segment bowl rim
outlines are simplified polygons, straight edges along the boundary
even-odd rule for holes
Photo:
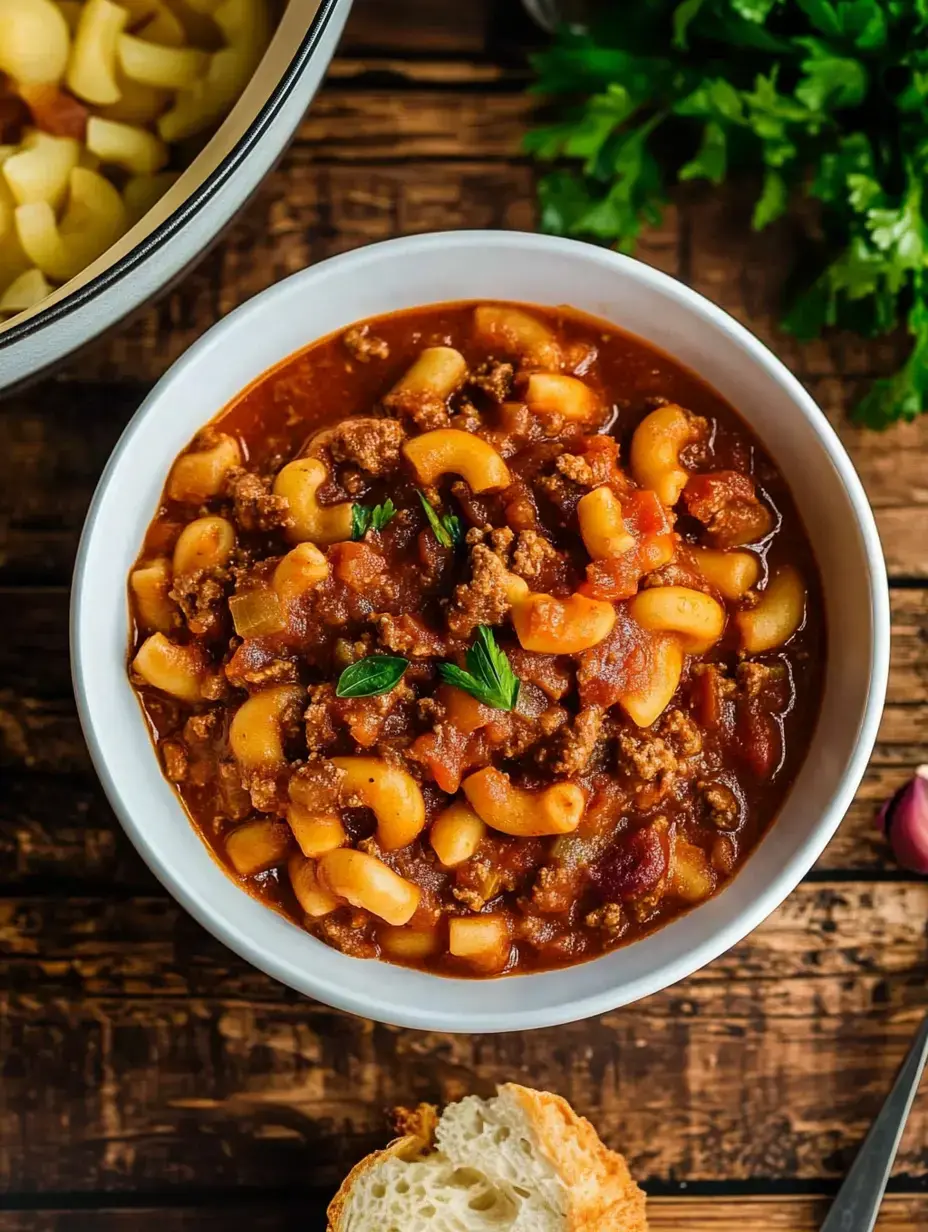
[[[888,683],[891,627],[888,583],[876,522],[861,482],[834,428],[803,385],[759,339],[722,309],[675,278],[636,259],[578,241],[528,232],[493,230],[459,230],[393,238],[331,257],[274,284],[214,324],[160,378],[129,422],[113,450],[97,486],[82,530],[72,582],[70,620],[72,679],[80,722],[93,762],[111,806],[136,849],[164,886],[204,928],[251,964],[291,988],[341,1010],[396,1026],[452,1032],[495,1032],[556,1026],[604,1013],[679,982],[738,943],[778,907],[806,875],[842,821],[863,776],[876,738]],[[599,258],[679,302],[747,352],[750,359],[780,384],[811,428],[845,488],[866,561],[872,631],[868,688],[845,770],[818,821],[751,905],[680,956],[617,989],[612,985],[561,1004],[505,1010],[444,1011],[439,1005],[411,1008],[380,990],[356,993],[269,949],[205,903],[192,885],[166,866],[146,833],[125,804],[101,745],[102,716],[91,714],[82,677],[84,666],[82,650],[87,562],[105,493],[135,434],[171,385],[236,326],[258,325],[284,287],[310,282],[336,265],[345,278],[378,253],[391,248],[421,259],[450,242],[501,248],[517,245],[538,251]],[[502,979],[532,980],[545,977],[531,973]],[[438,992],[443,977],[430,976]],[[477,989],[484,981],[466,981]]]
[[[277,117],[297,85],[341,0],[321,0],[300,44],[263,105],[232,148],[214,169],[178,206],[175,210],[118,261],[102,270],[97,276],[55,304],[0,332],[0,353],[37,334],[90,303],[99,295],[123,280],[193,220],[210,199],[223,187],[250,154]],[[139,305],[129,304],[122,317]]]

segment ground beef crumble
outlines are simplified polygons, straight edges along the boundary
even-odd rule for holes
[[[250,667],[244,665],[246,660],[233,658],[226,668],[226,675],[229,683],[238,688],[247,688],[251,693],[275,685],[298,683],[299,675],[296,663],[289,659],[275,659],[267,663]]]
[[[587,914],[584,918],[584,923],[587,927],[601,930],[611,937],[616,938],[620,937],[628,926],[628,920],[621,904],[615,901],[604,904]]]
[[[512,570],[527,581],[538,579],[547,567],[560,561],[560,554],[545,537],[535,530],[521,530],[512,557]]]
[[[580,888],[587,879],[586,869],[580,866],[546,865],[539,870],[532,888],[531,899],[533,908],[543,914],[558,914],[568,911],[580,892]]]
[[[385,359],[389,357],[389,344],[383,339],[370,333],[370,326],[365,324],[358,326],[353,326],[342,335],[342,341],[346,348],[357,361],[367,364],[372,359]]]
[[[312,685],[309,691],[310,702],[304,713],[306,743],[310,754],[322,752],[336,742],[336,732],[333,716],[335,697],[335,686],[329,683]]]
[[[193,747],[206,744],[215,737],[221,724],[220,714],[213,709],[200,714],[191,715],[186,721],[183,731],[183,738],[186,745]]]
[[[586,707],[559,731],[552,750],[539,750],[553,773],[567,777],[576,777],[584,772],[594,753],[603,727],[604,713],[599,707]]]
[[[160,746],[165,770],[166,777],[173,782],[183,782],[187,777],[189,766],[189,761],[187,751],[182,742],[178,740],[163,740]]]
[[[506,567],[495,552],[479,542],[471,548],[471,580],[458,586],[455,591],[454,605],[448,612],[448,627],[453,634],[460,637],[468,637],[478,625],[497,625],[502,623],[511,607],[507,594],[508,582]]]
[[[326,434],[326,444],[335,462],[352,462],[370,475],[383,476],[396,469],[400,460],[400,450],[406,435],[401,423],[394,419],[366,417],[354,417],[346,420]]]
[[[272,480],[250,472],[238,473],[230,479],[229,486],[234,508],[234,519],[241,529],[250,532],[268,532],[292,526],[288,498],[271,493]]]
[[[470,375],[468,379],[468,384],[482,391],[495,401],[501,403],[505,401],[509,395],[512,386],[514,374],[514,368],[512,364],[495,360],[491,358],[476,368]]]
[[[447,653],[447,643],[444,637],[429,628],[417,617],[408,613],[397,617],[390,614],[381,614],[373,617],[377,627],[378,641],[384,648],[404,657],[413,658],[446,657]]]
[[[717,783],[702,782],[698,784],[710,824],[721,831],[732,831],[738,829],[741,823],[741,805],[735,793],[725,784]]]
[[[222,625],[225,595],[229,574],[224,570],[208,570],[198,570],[175,577],[169,596],[181,609],[189,630],[194,634],[210,636]]]
[[[586,460],[576,455],[566,453],[559,456],[556,461],[556,466],[559,472],[567,478],[582,487],[587,487],[591,488],[596,486],[596,478],[592,468]]]
[[[291,779],[290,788],[290,795],[309,811],[324,814],[333,811],[339,803],[340,787],[345,772],[338,768],[325,758],[313,756],[297,769]]]

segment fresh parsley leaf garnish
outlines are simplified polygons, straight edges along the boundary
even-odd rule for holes
[[[357,698],[380,695],[393,689],[402,677],[408,666],[408,660],[398,656],[379,655],[375,654],[359,660],[345,669],[340,675],[336,689],[336,696],[340,698]]]
[[[439,516],[421,490],[416,489],[419,498],[433,534],[441,546],[450,549],[457,548],[463,540],[463,531],[460,519],[454,514],[446,514]]]
[[[649,4],[589,6],[593,15],[587,28],[564,24],[548,49],[532,58],[537,77],[532,90],[551,99],[555,120],[526,134],[525,147],[537,160],[554,166],[538,180],[541,228],[551,233],[590,238],[631,253],[643,226],[656,223],[676,181],[702,179],[714,184],[753,171],[761,185],[751,224],[759,231],[781,217],[802,194],[817,200],[815,247],[804,253],[782,324],[805,340],[830,328],[851,329],[868,336],[883,335],[905,322],[911,341],[910,355],[895,374],[875,382],[855,411],[856,420],[876,428],[928,410],[928,42],[927,0],[649,0]]]
[[[477,626],[475,641],[466,654],[467,671],[453,664],[441,663],[438,668],[442,681],[463,690],[485,704],[508,712],[513,709],[518,699],[520,686],[519,678],[515,675],[505,654],[497,645],[492,629],[486,626]]]
[[[391,499],[387,498],[385,502],[372,507],[357,503],[353,504],[351,509],[352,521],[352,540],[360,540],[369,528],[379,532],[388,524],[397,511]]]

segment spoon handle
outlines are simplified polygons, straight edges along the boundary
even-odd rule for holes
[[[928,1016],[917,1031],[911,1047],[888,1096],[864,1141],[852,1166],[821,1228],[821,1232],[869,1232],[873,1230],[901,1137],[928,1058]]]

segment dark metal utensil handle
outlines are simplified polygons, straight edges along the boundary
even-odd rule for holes
[[[821,1228],[821,1232],[872,1232],[902,1134],[928,1058],[928,1016],[916,1033],[914,1041],[885,1102],[865,1139],[853,1164]]]

